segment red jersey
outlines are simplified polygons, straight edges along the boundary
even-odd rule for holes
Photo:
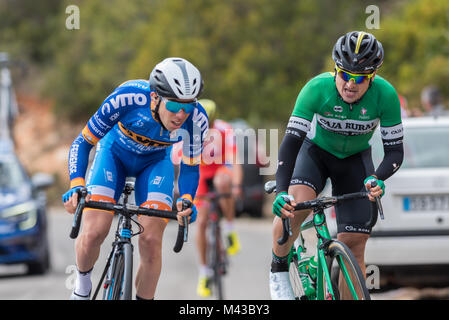
[[[214,175],[215,171],[220,167],[226,164],[233,164],[236,160],[236,146],[232,126],[228,123],[222,120],[217,119],[214,122],[208,133],[203,146],[202,159],[200,166],[200,175],[209,177]]]

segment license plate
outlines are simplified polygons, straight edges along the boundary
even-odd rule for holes
[[[404,211],[448,211],[449,214],[449,194],[445,194],[443,195],[430,195],[408,196],[403,198],[403,207]]]

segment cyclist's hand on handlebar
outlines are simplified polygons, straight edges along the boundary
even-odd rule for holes
[[[178,214],[178,223],[182,224],[182,216],[189,216],[189,223],[193,223],[196,220],[197,212],[196,206],[192,203],[192,205],[191,207],[184,210],[182,210],[182,202],[183,198],[179,198],[176,203]]]
[[[374,176],[368,176],[364,181],[364,183],[366,188],[370,193],[368,196],[370,201],[375,201],[376,196],[377,197],[381,197],[384,195],[385,191],[385,185],[383,181],[379,179],[378,179]],[[372,182],[375,182],[376,186],[372,188]]]
[[[78,204],[78,193],[77,191],[85,187],[83,186],[78,186],[72,188],[62,195],[62,200],[66,211],[72,214],[76,211],[76,208]],[[89,193],[86,197],[86,201],[88,201],[89,200],[91,195]]]
[[[296,204],[292,196],[289,196],[287,192],[280,192],[276,197],[273,203],[273,213],[277,216],[281,218],[293,218],[294,216],[293,212],[296,205]]]

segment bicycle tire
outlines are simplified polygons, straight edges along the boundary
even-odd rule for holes
[[[299,273],[299,269],[298,256],[295,254],[293,254],[290,260],[289,269],[289,273],[290,281],[295,297],[296,300],[299,300],[304,299],[305,295],[301,280]]]
[[[343,243],[339,241],[333,241],[329,244],[326,256],[327,267],[329,271],[332,287],[334,294],[333,299],[338,300],[347,300],[343,299],[341,289],[348,290],[348,280],[344,275],[340,276],[341,266],[343,262],[356,292],[358,293],[356,298],[352,293],[352,300],[370,300],[370,295],[366,285],[366,281],[358,263],[350,249]],[[343,284],[339,282],[343,280]]]
[[[210,233],[209,232],[208,255],[208,259],[210,267],[213,272],[213,276],[212,281],[214,288],[214,294],[218,300],[223,300],[224,296],[221,270],[220,269],[220,263],[219,259],[220,255],[219,248],[219,238],[217,232],[218,226],[218,222],[211,222],[209,227]]]
[[[124,269],[124,257],[122,251],[117,248],[114,254],[113,260],[109,268],[108,274],[105,283],[105,288],[103,296],[103,300],[119,300],[120,296],[122,281],[122,277]]]
[[[123,246],[124,267],[122,285],[122,289],[121,300],[132,300],[132,293],[133,283],[132,279],[133,275],[133,249],[131,243],[124,243]]]
[[[222,242],[221,231],[220,227],[218,223],[216,223],[216,244],[215,248],[217,260],[216,261],[216,270],[215,272],[217,276],[215,283],[217,290],[217,296],[218,300],[224,300],[224,282],[223,280],[226,273],[226,252],[224,248],[224,243]]]

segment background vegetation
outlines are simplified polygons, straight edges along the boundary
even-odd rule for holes
[[[187,58],[199,67],[205,79],[204,97],[215,99],[220,107],[221,117],[226,119],[245,118],[252,126],[260,127],[268,123],[285,124],[300,89],[312,76],[332,68],[331,50],[338,37],[349,30],[371,31],[385,46],[386,60],[379,73],[390,81],[402,95],[406,96],[411,107],[420,107],[420,90],[431,82],[442,89],[445,98],[449,97],[449,0],[378,1],[350,0],[276,0],[191,0],[187,1],[173,0],[66,0],[0,0],[0,51],[8,51],[13,58],[25,62],[29,71],[26,76],[14,79],[20,90],[30,91],[54,102],[54,111],[60,116],[75,121],[85,121],[97,109],[104,98],[118,85],[129,78],[147,78],[154,65],[167,56],[179,56]],[[80,30],[68,30],[65,26],[67,5],[76,4],[80,10]],[[380,7],[380,29],[366,30],[365,21],[370,15],[364,11],[370,3]]]

